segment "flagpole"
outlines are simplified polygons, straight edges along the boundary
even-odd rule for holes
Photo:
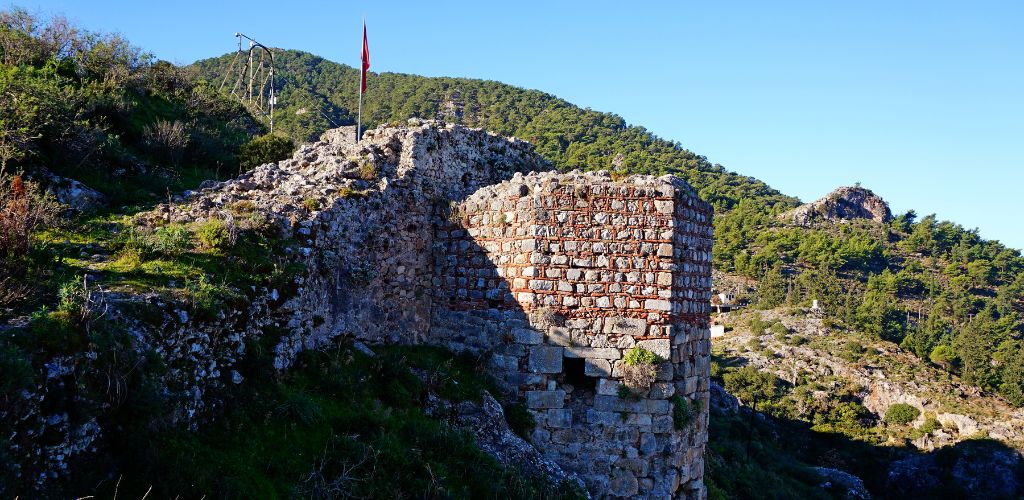
[[[364,77],[363,73],[364,73],[363,65],[360,63],[360,75],[359,88],[358,115],[357,124],[356,143],[358,143],[360,139],[361,131],[361,120],[362,98],[362,82]]]
[[[361,132],[361,121],[362,105],[363,89],[365,78],[366,65],[364,59],[365,55],[364,51],[366,43],[366,36],[365,15],[363,18],[363,35],[360,47],[360,70],[359,93],[358,107],[357,130],[355,139],[357,144],[360,140]]]

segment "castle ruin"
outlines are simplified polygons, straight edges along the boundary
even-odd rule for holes
[[[633,176],[617,180],[605,173],[555,173],[525,142],[437,122],[413,122],[408,126],[369,130],[359,145],[331,138],[300,148],[292,159],[259,167],[235,180],[210,185],[172,217],[191,220],[213,217],[228,204],[244,198],[277,217],[302,245],[301,254],[308,270],[297,293],[269,314],[287,328],[277,347],[278,367],[285,368],[299,350],[321,347],[341,336],[372,342],[439,344],[484,355],[508,397],[523,402],[538,422],[529,440],[546,457],[583,480],[590,493],[598,497],[703,498],[703,452],[707,438],[709,351],[709,311],[712,233],[711,208],[679,177]],[[637,346],[660,358],[649,383],[622,389],[628,369],[623,356]],[[320,210],[304,209],[301,200],[313,197],[324,201]]]

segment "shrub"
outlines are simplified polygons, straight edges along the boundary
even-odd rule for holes
[[[230,232],[226,223],[218,219],[210,219],[197,225],[195,231],[198,239],[203,248],[208,249],[222,249],[230,246]]]
[[[238,157],[241,171],[246,171],[263,164],[280,161],[289,158],[296,147],[291,139],[273,134],[267,134],[255,138],[241,147]]]
[[[768,372],[763,372],[752,366],[745,366],[740,368],[728,371],[723,377],[724,388],[731,394],[737,397],[746,404],[753,404],[757,401],[774,400],[779,394],[780,379]]]
[[[361,191],[348,187],[341,187],[337,193],[339,198],[347,199],[352,198],[365,197],[367,193],[365,191]]]
[[[718,361],[712,360],[710,364],[710,374],[711,378],[717,379],[721,377],[723,373],[723,369],[721,364]]]
[[[922,424],[918,429],[925,434],[930,434],[938,429],[942,428],[941,423],[933,416],[928,416]]]
[[[942,367],[948,370],[956,360],[956,355],[951,346],[942,344],[935,347],[931,352],[928,359],[933,363]]]
[[[641,347],[633,347],[624,355],[623,360],[624,383],[629,389],[646,391],[655,380],[657,369],[655,365],[663,361],[661,358],[654,353]]]
[[[30,236],[33,231],[52,222],[58,215],[59,207],[53,197],[45,193],[34,183],[23,180],[21,176],[13,176],[8,179],[0,178],[0,257],[12,257],[24,255],[28,252],[31,244]]]
[[[58,302],[57,311],[66,314],[70,317],[80,321],[86,320],[89,315],[89,309],[90,293],[86,285],[84,276],[64,283],[58,288]]]
[[[60,211],[60,206],[52,196],[44,192],[34,183],[23,180],[21,176],[5,177],[0,169],[0,309],[20,302],[30,298],[35,284],[29,271],[28,256],[32,246],[32,235],[37,229],[49,225],[56,220]]]
[[[623,357],[623,362],[629,366],[639,366],[643,364],[656,364],[663,361],[658,355],[642,347],[634,347],[629,349]]]
[[[192,247],[192,235],[187,226],[180,224],[169,224],[159,228],[149,238],[150,247],[155,251],[168,256],[177,256],[188,252]]]
[[[75,352],[83,345],[83,340],[77,329],[76,320],[72,313],[65,311],[49,311],[45,306],[31,315],[28,327],[29,337],[26,344],[34,348],[41,348],[44,352],[52,354],[61,354]]]
[[[209,280],[206,275],[200,275],[198,278],[186,280],[185,286],[192,308],[193,312],[206,316],[211,316],[221,307],[223,295],[221,288],[216,285]]]
[[[786,327],[785,327],[781,322],[777,321],[772,323],[769,329],[779,341],[783,340],[786,335],[790,333],[790,330]]]
[[[4,343],[0,345],[0,396],[4,396],[13,394],[23,389],[31,388],[33,379],[33,372],[32,367],[27,355],[19,349],[17,347]]]
[[[799,335],[792,335],[786,340],[786,344],[793,346],[800,346],[806,344],[808,341],[806,337]]]
[[[374,180],[377,178],[379,172],[375,164],[367,160],[365,160],[360,163],[358,174],[358,178],[369,181]]]
[[[315,198],[309,197],[311,198],[305,198],[302,203],[303,206],[307,211],[312,212],[320,209],[321,205],[320,200]]]
[[[160,119],[146,126],[143,130],[143,142],[157,158],[176,166],[179,162],[189,143],[190,138],[185,126],[180,120],[170,121]]]
[[[844,344],[840,352],[840,357],[849,362],[856,362],[860,360],[866,351],[865,347],[858,342],[850,340]]]
[[[237,215],[248,214],[253,212],[256,210],[256,206],[254,202],[250,200],[239,200],[229,204],[227,207],[231,212]]]
[[[616,390],[617,395],[620,399],[631,400],[639,400],[640,395],[631,389],[625,383],[619,385]]]
[[[748,350],[756,352],[762,350],[762,345],[758,337],[755,336],[750,338],[747,344]]]
[[[143,263],[143,252],[139,247],[133,246],[124,246],[115,253],[115,259],[110,269],[119,272],[131,273],[136,271]]]
[[[685,430],[691,423],[695,421],[700,411],[700,400],[689,400],[680,396],[676,396],[672,399],[673,409],[673,419],[674,427],[678,430]]]
[[[890,406],[887,410],[884,417],[884,421],[891,424],[902,425],[906,425],[913,421],[920,415],[920,411],[915,407],[905,403],[897,403]]]
[[[767,321],[761,319],[759,315],[752,318],[749,323],[750,328],[752,333],[756,336],[763,335],[768,328],[771,327],[771,323]]]

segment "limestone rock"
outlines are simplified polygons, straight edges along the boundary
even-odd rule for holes
[[[846,221],[858,219],[866,219],[882,223],[887,222],[893,218],[888,204],[881,198],[868,189],[857,186],[838,188],[826,196],[814,202],[808,203],[780,215],[783,220],[799,225],[807,226],[819,223]]]

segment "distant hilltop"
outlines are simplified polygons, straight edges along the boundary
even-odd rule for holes
[[[818,223],[844,221],[859,219],[869,219],[877,222],[884,223],[892,220],[892,213],[887,203],[880,197],[868,189],[858,186],[839,187],[824,197],[816,201],[802,205],[779,216],[784,220],[799,225],[812,225]]]

